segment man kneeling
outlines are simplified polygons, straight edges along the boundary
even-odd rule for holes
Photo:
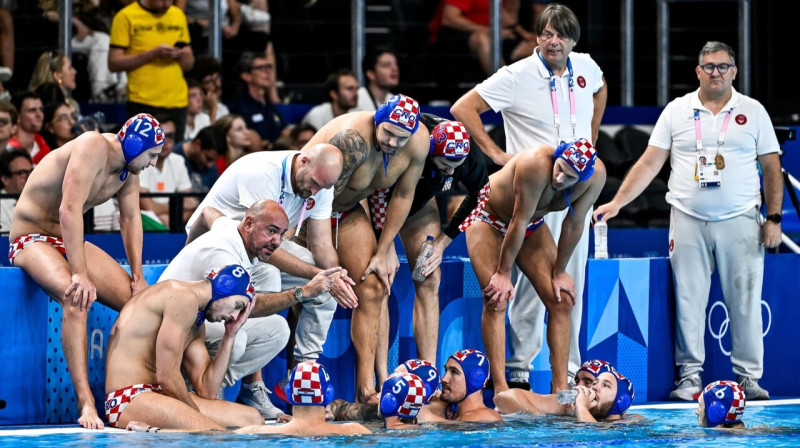
[[[130,421],[139,421],[153,427],[204,430],[223,430],[227,427],[262,424],[263,420],[258,411],[250,407],[215,399],[227,367],[236,334],[249,315],[254,294],[249,274],[240,265],[227,265],[211,272],[206,279],[195,282],[167,281],[156,284],[136,295],[123,307],[111,331],[106,366],[106,415],[111,427],[125,427]],[[211,361],[204,343],[205,320],[212,322],[225,322],[225,333],[216,356]],[[198,394],[190,394],[181,373],[181,366]]]

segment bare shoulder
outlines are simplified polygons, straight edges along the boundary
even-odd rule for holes
[[[512,162],[516,163],[518,168],[522,168],[526,170],[536,170],[537,174],[540,170],[549,174],[552,169],[553,161],[552,148],[545,145],[538,145],[523,151],[515,156],[512,160]]]
[[[95,132],[86,132],[62,147],[59,151],[66,149],[70,152],[70,158],[80,159],[82,163],[91,163],[96,165],[105,164],[108,158],[108,155],[111,144],[107,135],[114,135],[112,134],[102,134]]]
[[[345,423],[337,425],[341,427],[341,434],[369,434],[372,432],[360,423],[350,422],[352,423]]]
[[[462,421],[482,422],[486,423],[495,422],[500,422],[504,420],[500,413],[492,409],[485,407],[470,412],[463,416]]]
[[[409,140],[406,146],[410,150],[409,153],[413,159],[424,161],[428,154],[430,149],[430,134],[428,130],[425,126],[419,126],[417,130]]]

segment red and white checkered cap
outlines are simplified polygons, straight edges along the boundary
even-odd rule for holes
[[[300,362],[293,371],[289,383],[290,387],[288,391],[287,396],[293,404],[308,405],[322,405],[326,400],[326,392],[329,382],[329,378],[324,368],[321,364],[312,361]]]
[[[411,418],[415,417],[425,402],[426,390],[424,382],[415,374],[406,373],[401,375],[408,385],[408,392],[402,405],[398,411],[399,414],[405,417]]]
[[[447,121],[438,124],[431,133],[430,153],[434,156],[440,156],[452,159],[461,159],[467,156],[470,150],[470,136],[465,126],[461,123],[457,121]]]

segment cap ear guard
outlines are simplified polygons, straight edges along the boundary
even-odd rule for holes
[[[394,416],[406,418],[415,418],[421,408],[426,402],[426,390],[425,383],[417,375],[409,373],[396,373],[389,376],[384,382],[381,393],[380,406],[381,415],[385,418]]]
[[[399,408],[399,404],[397,398],[393,394],[389,393],[385,393],[381,398],[380,404],[381,416],[394,416]]]
[[[128,132],[124,137],[122,143],[123,154],[127,162],[131,161],[141,154],[143,147],[144,143],[142,139],[138,134],[132,132]]]
[[[718,401],[713,401],[710,403],[706,403],[706,407],[705,411],[709,427],[717,426],[721,424],[726,421],[728,411],[725,405]]]

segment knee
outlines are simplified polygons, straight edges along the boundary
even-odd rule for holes
[[[437,269],[432,273],[422,282],[415,282],[416,291],[421,295],[428,296],[439,294],[438,293],[441,281],[441,273],[440,269]]]
[[[248,406],[242,405],[246,409],[244,415],[242,427],[249,426],[259,426],[264,424],[264,419],[259,412],[259,411],[252,407]]]
[[[359,300],[359,304],[374,304],[379,303],[385,293],[384,287],[381,281],[374,275],[370,275],[366,280],[360,283],[355,287],[355,291]]]
[[[71,301],[61,302],[62,308],[62,322],[68,321],[73,322],[79,322],[81,321],[86,322],[88,319],[88,310],[81,311],[80,307],[72,305]],[[93,306],[99,306],[98,304]]]
[[[471,50],[476,51],[480,51],[489,47],[489,38],[488,33],[482,31],[478,31],[472,33],[469,38],[469,46]]]
[[[231,352],[230,359],[231,363],[235,362],[242,358],[247,348],[247,339],[248,339],[246,331],[240,330],[236,335],[233,347]]]

